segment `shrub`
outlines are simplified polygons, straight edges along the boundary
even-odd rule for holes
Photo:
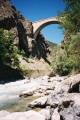
[[[76,73],[80,72],[80,34],[79,33],[75,35],[71,35],[71,39],[69,43],[68,41],[65,45],[65,49],[63,50],[63,54],[60,53],[60,49],[58,53],[59,54],[55,54],[57,55],[57,60],[56,58],[54,64],[53,62],[54,66],[53,64],[53,69],[57,74],[62,75],[67,75],[71,73],[75,73],[78,72]]]
[[[9,65],[18,67],[19,66],[18,53],[17,55],[18,51],[18,50],[16,46],[14,46],[13,35],[12,33],[7,30],[0,29],[0,63]]]

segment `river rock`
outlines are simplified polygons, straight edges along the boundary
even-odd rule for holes
[[[0,96],[1,106],[3,102],[4,103],[3,99],[5,98],[7,104],[10,103],[10,99],[11,101],[13,100],[14,102],[14,96],[18,96],[18,100],[19,98],[20,100],[19,95],[21,95],[20,97],[34,96],[37,95],[39,98],[31,102],[28,106],[29,107],[27,112],[13,113],[9,113],[8,116],[6,112],[5,114],[3,110],[3,113],[1,113],[0,114],[2,114],[2,116],[0,119],[1,120],[17,120],[15,119],[21,120],[25,120],[29,118],[29,120],[50,120],[48,119],[55,120],[80,120],[80,95],[79,90],[80,78],[80,74],[78,74],[73,76],[67,77],[61,77],[57,76],[49,78],[47,76],[36,78],[38,79],[34,79],[27,83],[26,80],[20,81],[13,83],[14,82],[3,85],[0,85]],[[38,108],[36,107],[45,108],[38,112],[38,113],[31,110],[33,108]],[[5,115],[6,114],[6,116],[3,116],[3,114]],[[40,94],[40,98],[39,96]],[[48,81],[49,80],[51,81]],[[16,117],[13,117],[14,116]]]
[[[78,93],[68,93],[64,94],[58,94],[60,95],[56,94],[58,95],[49,96],[49,97],[46,104],[52,106],[53,109],[54,107],[54,110],[52,116],[52,120],[61,120],[59,119],[64,120],[80,120],[80,94]]]
[[[71,94],[66,94],[63,98],[61,102],[58,106],[58,111],[60,115],[60,118],[63,120],[80,120],[80,94],[78,93],[69,93]]]
[[[0,118],[6,116],[10,114],[8,111],[3,110],[1,111],[0,112]]]
[[[45,120],[45,117],[39,113],[32,110],[25,112],[17,112],[11,113],[8,115],[1,118],[0,119],[1,120]]]
[[[33,101],[29,104],[29,107],[33,108],[36,107],[45,107],[46,105],[47,100],[47,96],[43,96],[45,97],[41,97]]]
[[[20,97],[25,97],[32,96],[34,92],[34,91],[30,92],[23,92],[23,93],[18,96]]]
[[[50,120],[60,120],[60,116],[58,110],[58,108],[56,108],[53,113],[52,115],[52,119]]]
[[[52,95],[48,96],[47,103],[45,104],[52,106],[52,107],[56,107],[64,102],[68,101],[72,101],[76,104],[74,105],[80,105],[80,94],[78,93],[69,93],[67,94],[62,94]]]
[[[60,112],[61,119],[66,120],[80,120],[80,105],[75,105],[75,103],[73,104],[68,105],[70,106],[64,107],[62,108]]]
[[[80,90],[79,91],[80,83],[80,74],[76,74],[78,75],[71,76],[66,79],[60,83],[63,85],[62,88],[64,90],[67,92],[78,92],[79,94]]]
[[[75,92],[79,93],[80,91],[80,74],[78,74],[76,75],[72,77],[72,75],[68,80],[67,78],[66,82],[69,82],[70,86],[69,90],[67,91],[71,93],[71,92]]]
[[[57,80],[52,83],[55,84],[55,88],[53,92],[55,96],[55,94],[61,94],[66,93],[70,92],[68,93],[74,92],[72,93],[77,92],[79,93],[80,91],[80,74],[78,74],[73,76],[67,77],[62,77],[62,80],[61,81],[57,81]],[[54,78],[53,77],[53,79],[54,79]]]
[[[45,118],[46,120],[50,120],[51,116],[51,113],[50,108],[45,108],[47,109],[42,109],[39,113],[44,116],[45,116]]]

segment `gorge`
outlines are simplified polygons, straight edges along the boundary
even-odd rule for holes
[[[70,71],[72,68],[72,59],[68,61],[66,61],[66,57],[65,56],[67,55],[65,49],[66,40],[64,41],[63,42],[63,49],[61,49],[61,45],[58,45],[49,41],[45,40],[44,36],[40,33],[41,29],[50,24],[60,24],[59,18],[58,17],[54,17],[46,19],[42,19],[42,20],[36,22],[32,22],[29,20],[25,19],[25,17],[18,11],[14,5],[10,3],[10,0],[0,0],[0,54],[0,120],[54,120],[80,120],[80,71],[78,70],[77,69],[75,73],[74,70]],[[7,49],[1,53],[3,48]],[[58,60],[64,60],[59,63],[58,64]],[[9,35],[13,35],[12,39]],[[65,35],[65,40],[66,38],[67,40],[67,35]],[[5,52],[9,50],[10,52],[11,53]],[[7,46],[8,42],[9,42],[9,46]],[[10,50],[14,50],[15,51],[10,51]],[[5,40],[5,42],[1,41]],[[78,44],[78,48],[80,47]],[[5,62],[5,58],[7,62]],[[15,65],[13,63],[14,61]],[[57,66],[57,71],[56,69]]]

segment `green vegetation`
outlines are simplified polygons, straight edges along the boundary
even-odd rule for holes
[[[74,1],[76,0],[64,0],[65,4],[66,7],[64,12],[60,14],[59,20],[60,18],[62,22],[62,27],[66,28],[65,29],[64,35],[64,39],[62,43],[63,43],[64,47],[63,53],[62,55],[59,51],[61,50],[57,51],[60,53],[55,55],[57,55],[57,57],[54,63],[53,62],[53,67],[54,71],[60,75],[67,75],[71,73],[76,73],[80,72],[80,0]]]
[[[18,51],[19,53],[18,49],[14,44],[13,38],[13,34],[7,30],[1,29],[0,30],[0,83],[2,79],[3,80],[2,83],[8,82],[12,80],[15,81],[13,80],[19,79],[23,79],[22,71],[21,70],[19,66],[20,66],[19,62],[19,58],[18,55],[19,57]]]
[[[80,32],[80,0],[63,0],[65,4],[65,9],[63,13],[61,13],[60,17],[61,15],[61,19],[63,19],[63,26],[68,34],[68,35],[74,33],[72,34],[77,34],[75,33]]]
[[[54,72],[60,75],[67,75],[72,73],[76,73],[80,72],[80,0],[64,0],[65,5],[65,9],[64,12],[60,14],[59,18],[62,22],[61,26],[65,29],[64,34],[64,39],[62,42],[63,48],[65,49],[61,49],[61,47],[56,45],[53,45],[53,44],[49,42],[51,51],[53,48],[53,51],[50,55],[50,61],[52,62],[51,66],[53,67]],[[10,67],[18,70],[23,74],[21,75],[31,75],[32,73],[32,71],[28,69],[25,65],[23,66],[19,65],[23,63],[20,62],[28,61],[29,58],[26,58],[26,55],[24,51],[19,51],[17,46],[14,45],[14,43],[13,34],[7,30],[1,29],[0,30],[0,67],[2,68],[3,65],[3,70],[5,70],[9,65],[9,71],[11,71]],[[42,39],[42,41],[38,38],[38,40],[37,40],[33,51],[33,55],[34,57],[38,57],[40,59],[42,58],[46,60],[45,58],[47,57],[47,53],[49,53],[48,47],[46,43],[45,41],[44,43],[44,39],[40,34],[40,39]],[[20,13],[17,13],[19,17],[24,19],[23,16],[20,15]],[[28,57],[32,57],[30,58],[33,59],[32,55]],[[15,9],[14,5],[13,8],[14,9]],[[12,73],[13,75],[13,71],[12,69]],[[1,70],[0,74],[2,72]],[[38,47],[38,51],[37,49]],[[53,57],[53,61],[52,59]],[[43,43],[42,42],[43,40]],[[48,49],[45,49],[46,48]]]
[[[13,41],[14,43],[13,38],[13,37],[12,33],[6,30],[0,29],[0,64],[3,64],[8,65],[12,67],[18,67],[19,65],[18,54],[18,50],[16,46],[15,47]]]
[[[24,65],[21,65],[20,68],[21,71],[24,76],[30,77],[33,72],[34,71],[28,68]]]

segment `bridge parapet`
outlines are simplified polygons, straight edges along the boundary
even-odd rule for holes
[[[55,17],[53,17],[42,19],[32,22],[33,24],[44,21],[44,20],[48,20],[53,19],[59,20],[57,15],[56,17],[55,15]]]
[[[41,29],[50,24],[59,24],[60,22],[58,16],[54,17],[38,20],[40,21],[36,21],[32,23],[33,27],[33,32],[35,40],[37,36],[41,30]]]

